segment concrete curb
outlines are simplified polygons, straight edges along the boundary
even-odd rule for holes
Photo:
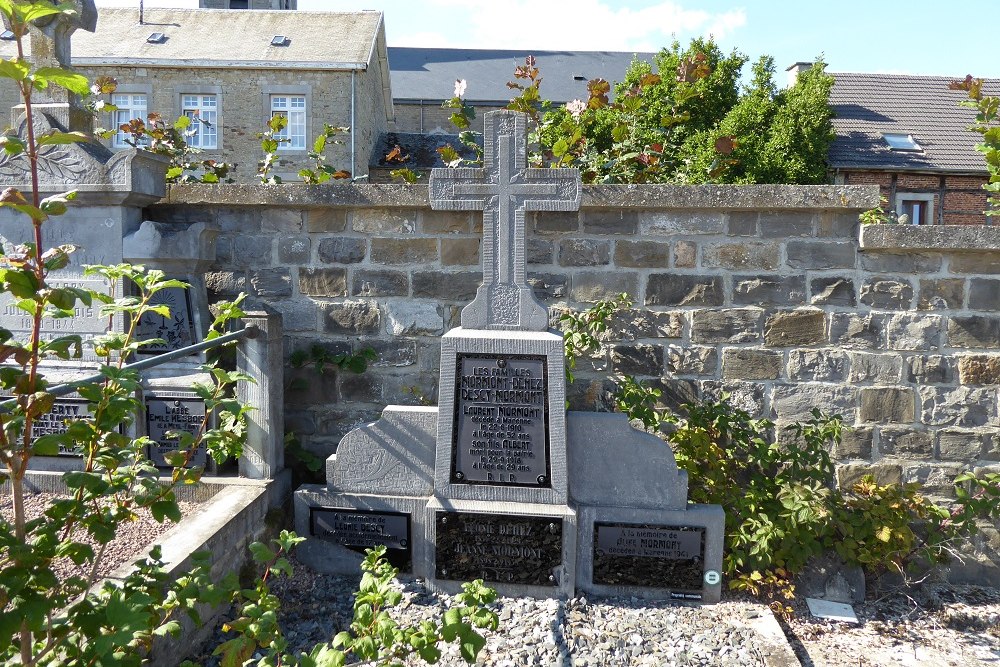
[[[773,613],[767,607],[763,607],[760,615],[749,622],[750,626],[758,635],[761,639],[763,644],[763,658],[767,667],[800,667],[802,663],[798,659]]]

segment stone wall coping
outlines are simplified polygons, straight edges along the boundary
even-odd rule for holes
[[[860,235],[860,249],[868,250],[951,250],[979,252],[1000,250],[1000,226],[968,225],[947,225],[927,226],[909,225],[871,224],[861,226]]]
[[[810,186],[776,185],[591,185],[583,187],[582,207],[604,209],[703,209],[726,210],[865,210],[878,206],[878,187],[873,185],[847,186],[822,185]],[[166,204],[237,206],[289,206],[298,208],[334,207],[357,208],[429,208],[428,189],[425,184],[334,184],[312,185],[296,183],[274,185],[252,184],[174,184],[168,186],[167,196],[159,203]]]

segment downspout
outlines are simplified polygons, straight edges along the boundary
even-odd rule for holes
[[[351,95],[350,118],[350,144],[351,164],[352,182],[356,177],[356,127],[355,123],[356,109],[356,69],[352,69],[351,74]]]

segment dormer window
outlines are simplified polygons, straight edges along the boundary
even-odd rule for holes
[[[922,147],[916,141],[911,134],[893,133],[883,133],[883,138],[889,146],[890,150],[897,151],[923,151]]]

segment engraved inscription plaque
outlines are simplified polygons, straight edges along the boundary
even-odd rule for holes
[[[673,598],[688,599],[701,599],[702,581],[704,569],[705,528],[698,526],[672,526],[649,524],[605,523],[596,522],[594,526],[593,580],[595,584],[638,586],[671,589]]]
[[[189,396],[149,396],[145,398],[147,432],[149,436],[156,443],[149,446],[149,457],[154,465],[162,467],[169,466],[164,457],[166,453],[178,450],[178,440],[167,436],[168,432],[181,431],[196,434],[199,430],[206,414],[204,401],[199,397]],[[188,462],[190,466],[204,467],[207,461],[206,447],[201,443]]]
[[[412,552],[410,532],[410,518],[408,514],[402,513],[320,507],[312,507],[310,515],[310,526],[312,535],[335,543],[360,553],[379,545],[386,545],[386,557],[393,566],[404,572],[412,572]]]
[[[138,323],[136,334],[137,340],[162,339],[163,343],[145,345],[138,350],[138,355],[156,355],[182,348],[194,344],[195,339],[190,302],[187,289],[172,287],[159,290],[151,300],[151,305],[165,305],[169,308],[170,318],[151,312],[145,313]]]
[[[459,354],[457,358],[456,394],[452,450],[451,482],[510,486],[551,487],[547,413],[546,361],[544,356]]]
[[[438,579],[467,581],[479,578],[489,582],[558,587],[562,560],[563,521],[558,517],[470,513],[464,512],[436,512],[435,574]]]
[[[89,417],[86,400],[81,398],[60,398],[55,401],[51,410],[47,413],[38,415],[33,425],[32,432],[33,438],[49,435],[56,435],[66,433],[69,426],[68,422],[84,419]],[[58,456],[81,456],[80,451],[75,447],[65,444],[60,444]]]

